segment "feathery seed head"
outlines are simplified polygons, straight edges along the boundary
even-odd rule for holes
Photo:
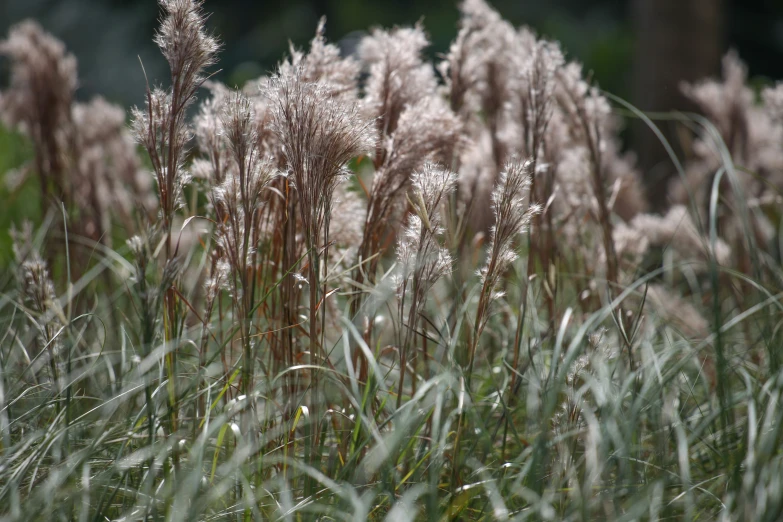
[[[159,28],[154,39],[170,66],[174,88],[181,93],[183,101],[186,105],[204,80],[203,71],[216,63],[216,55],[220,47],[218,40],[207,33],[205,28],[206,18],[202,10],[202,2],[198,0],[159,0],[163,13]]]
[[[296,187],[304,226],[312,239],[323,229],[325,218],[331,210],[332,197],[335,188],[345,173],[345,166],[353,158],[373,149],[374,143],[369,123],[361,117],[355,104],[349,104],[342,98],[335,98],[329,85],[322,82],[313,83],[304,80],[302,68],[296,68],[271,79],[264,94],[270,101],[272,109],[272,127],[281,143],[288,170]]]
[[[492,292],[496,292],[499,279],[508,267],[517,257],[513,247],[513,241],[520,234],[524,232],[535,214],[540,213],[540,208],[536,205],[529,205],[528,194],[530,188],[532,163],[528,161],[513,161],[507,164],[500,177],[498,185],[492,194],[492,204],[495,217],[495,223],[492,228],[487,262],[480,272],[483,282]]]
[[[37,22],[27,20],[12,27],[6,40],[0,41],[0,54],[8,57],[11,61],[10,87],[0,96],[0,117],[8,125],[19,128],[32,135],[39,133],[54,132],[68,122],[71,104],[77,84],[77,66],[75,57],[66,51],[62,43],[43,30]]]
[[[391,134],[397,127],[399,117],[406,106],[435,93],[437,84],[432,66],[422,60],[422,51],[430,44],[421,26],[410,28],[397,28],[391,31],[376,29],[361,41],[358,51],[362,61],[370,69],[363,101],[364,111],[368,117],[376,119],[379,135],[384,136]]]

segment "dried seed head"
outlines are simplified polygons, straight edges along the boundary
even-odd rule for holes
[[[412,214],[408,216],[408,223],[398,240],[397,255],[401,273],[397,276],[398,289],[403,293],[406,283],[414,279],[421,299],[437,280],[451,271],[452,259],[447,250],[440,245],[439,239],[443,232],[439,210],[440,206],[453,191],[456,183],[456,174],[435,164],[429,163],[412,176],[412,194],[408,197],[412,208]]]
[[[674,205],[664,217],[647,214],[640,214],[633,219],[630,224],[639,234],[643,234],[651,246],[671,247],[681,259],[690,260],[703,259],[711,254],[708,240],[699,233],[688,212],[687,208],[679,205]],[[727,244],[721,240],[717,240],[714,253],[718,264],[727,264],[731,251]]]
[[[527,162],[514,161],[509,163],[501,174],[499,183],[492,195],[492,205],[496,223],[492,226],[487,261],[479,273],[483,285],[481,306],[485,308],[479,311],[479,329],[482,330],[488,318],[487,310],[493,299],[500,296],[499,283],[501,277],[517,257],[514,247],[515,238],[525,231],[533,216],[540,211],[539,206],[529,204],[529,192],[532,162]]]
[[[361,117],[355,104],[347,104],[343,98],[333,98],[329,85],[322,83],[312,83],[304,80],[301,67],[271,79],[265,93],[272,106],[273,127],[282,145],[288,169],[296,188],[304,227],[308,235],[308,241],[314,241],[323,229],[325,219],[330,212],[334,190],[343,175],[346,164],[353,158],[371,150],[374,145],[369,123]]]
[[[364,111],[368,118],[376,119],[378,132],[382,137],[391,134],[396,128],[399,117],[406,106],[434,94],[437,86],[433,67],[422,60],[422,51],[430,44],[421,27],[418,25],[412,28],[398,28],[391,31],[376,29],[359,44],[359,54],[363,63],[369,68],[369,76],[363,101]]]
[[[180,93],[183,103],[188,104],[204,79],[204,70],[216,63],[216,55],[220,47],[217,39],[206,32],[206,17],[202,10],[202,2],[198,0],[159,0],[163,13],[159,28],[154,39],[169,64],[175,91]]]
[[[342,57],[338,46],[326,42],[324,35],[326,18],[322,17],[319,22],[315,36],[311,42],[308,54],[291,48],[291,58],[280,65],[279,76],[298,74],[303,81],[314,83],[318,82],[322,83],[328,92],[330,97],[341,97],[354,102],[357,94],[357,80],[360,69],[358,62],[352,57]]]
[[[0,116],[5,124],[14,127],[19,127],[32,136],[45,132],[54,132],[68,122],[70,115],[70,107],[77,84],[77,73],[76,60],[73,55],[67,53],[63,44],[44,31],[36,22],[28,20],[12,27],[6,40],[0,41],[0,54],[8,57],[11,61],[10,87],[0,96]]]

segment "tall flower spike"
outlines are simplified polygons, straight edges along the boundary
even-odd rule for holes
[[[456,183],[455,173],[429,162],[412,176],[412,194],[408,197],[413,212],[408,218],[408,224],[398,240],[397,255],[400,268],[398,279],[398,311],[401,321],[404,316],[406,304],[408,314],[404,337],[400,345],[400,377],[398,387],[397,407],[400,407],[412,336],[416,330],[421,310],[426,302],[428,292],[440,278],[450,272],[452,265],[452,259],[448,252],[439,242],[439,236],[443,233],[438,208],[453,191]]]
[[[302,70],[298,68],[287,74],[278,76],[269,82],[266,94],[272,102],[273,126],[282,144],[289,171],[296,187],[303,224],[312,247],[316,245],[331,207],[333,193],[344,172],[345,166],[352,158],[372,150],[374,143],[367,122],[360,115],[355,105],[349,105],[339,98],[331,97],[328,84],[307,82],[302,77]]]
[[[25,21],[11,28],[8,38],[0,42],[0,54],[11,59],[10,87],[0,95],[0,118],[6,125],[18,128],[31,137],[35,146],[36,166],[40,179],[43,198],[53,191],[55,197],[68,199],[69,187],[65,180],[66,170],[64,156],[67,152],[66,135],[71,123],[71,105],[77,84],[77,67],[75,57],[66,51],[64,45],[46,32],[35,21]]]
[[[487,262],[480,272],[482,283],[474,326],[472,340],[468,354],[468,367],[471,371],[479,339],[487,323],[491,304],[499,295],[498,289],[500,278],[517,257],[513,247],[514,239],[525,230],[534,215],[540,211],[538,205],[528,205],[528,191],[530,187],[532,162],[514,162],[508,163],[500,176],[500,182],[492,194],[492,204],[496,222],[492,228]]]
[[[350,56],[344,58],[340,54],[340,50],[335,44],[327,43],[324,35],[326,22],[326,18],[322,17],[319,22],[315,36],[311,42],[309,52],[305,53],[291,46],[291,59],[282,63],[280,69],[280,76],[293,74],[295,69],[299,69],[301,78],[308,82],[321,82],[327,86],[332,97],[344,97],[350,99],[355,99],[357,95],[357,80],[360,70],[359,64],[356,59]]]
[[[420,99],[434,94],[437,84],[432,66],[422,60],[422,51],[430,44],[421,27],[418,25],[412,28],[398,28],[391,31],[377,29],[361,41],[359,48],[359,54],[362,60],[369,68],[369,77],[367,81],[366,94],[363,101],[366,113],[369,117],[376,118],[378,132],[382,137],[391,134],[397,126],[397,122],[404,108]]]
[[[540,212],[540,207],[536,205],[528,205],[528,196],[531,180],[531,162],[527,161],[523,162],[515,161],[509,163],[501,174],[499,183],[492,195],[492,205],[495,216],[495,223],[491,230],[491,236],[487,262],[481,271],[482,283],[495,298],[499,279],[508,267],[518,257],[513,247],[513,243],[516,237],[525,231],[533,216]]]
[[[204,70],[215,63],[219,45],[217,39],[207,34],[205,27],[206,18],[201,9],[202,2],[198,0],[160,0],[163,14],[155,40],[169,64],[171,75],[171,87],[167,90],[147,88],[146,110],[134,108],[132,127],[137,140],[145,147],[150,157],[158,187],[163,224],[166,231],[166,255],[171,256],[171,228],[173,215],[180,201],[181,189],[188,179],[182,166],[191,131],[186,121],[186,110],[193,101],[197,91],[205,81]]]
[[[58,372],[56,356],[60,344],[55,335],[62,326],[61,320],[62,314],[47,264],[42,258],[37,248],[33,243],[32,228],[29,222],[24,222],[21,231],[12,227],[10,232],[13,242],[13,249],[18,267],[18,281],[20,286],[22,302],[34,312],[35,320],[30,316],[34,327],[38,332],[38,351],[49,350],[49,362],[52,380],[57,381]]]
[[[451,259],[449,254],[438,242],[438,238],[443,232],[439,211],[440,205],[454,189],[456,182],[456,174],[433,163],[429,163],[412,175],[412,191],[408,197],[412,213],[408,218],[408,224],[398,242],[397,256],[403,271],[400,283],[404,287],[409,278],[417,279],[418,297],[423,298],[427,290],[442,276],[451,270]]]
[[[216,63],[216,54],[220,47],[216,38],[208,34],[205,29],[206,16],[202,13],[202,0],[160,0],[160,4],[165,13],[154,39],[169,64],[172,78],[172,90],[174,97],[178,99],[183,106],[189,104],[204,80],[204,70]],[[183,107],[174,107],[175,112],[179,112]]]

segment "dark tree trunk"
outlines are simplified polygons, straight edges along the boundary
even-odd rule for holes
[[[679,87],[682,81],[692,82],[718,73],[723,44],[723,0],[633,0],[633,19],[637,41],[636,46],[634,78],[634,104],[643,111],[666,111],[677,110],[692,111],[696,108],[684,98]],[[658,209],[665,207],[668,181],[675,173],[675,169],[660,141],[643,122],[637,121],[633,130],[635,143],[652,207]],[[675,124],[671,122],[656,122],[678,152]]]

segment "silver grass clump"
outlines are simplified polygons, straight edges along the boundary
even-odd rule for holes
[[[532,161],[513,161],[507,165],[501,174],[498,185],[492,194],[492,204],[495,222],[490,231],[490,240],[486,262],[479,272],[481,285],[474,325],[472,340],[468,357],[468,366],[472,368],[479,339],[489,319],[490,307],[495,300],[501,297],[500,282],[501,278],[517,258],[514,242],[518,236],[524,232],[534,216],[540,212],[540,206],[529,203],[529,190],[531,183]]]
[[[66,180],[67,170],[66,166],[67,140],[71,123],[71,106],[77,85],[77,65],[75,57],[66,51],[62,43],[47,33],[35,21],[25,21],[12,27],[6,40],[0,41],[0,54],[8,57],[11,62],[10,87],[0,95],[0,115],[4,124],[20,129],[32,139],[35,147],[36,169],[39,176],[43,197],[67,198],[71,188]]]
[[[397,247],[398,272],[395,276],[398,292],[398,312],[401,323],[407,312],[407,319],[400,331],[405,333],[399,343],[400,357],[400,377],[398,387],[397,406],[401,404],[412,336],[416,333],[420,315],[427,300],[427,295],[439,279],[451,272],[453,261],[447,249],[441,245],[440,238],[444,231],[441,216],[441,208],[456,186],[456,174],[442,167],[432,163],[428,163],[412,176],[409,204],[411,208],[406,227],[398,238]]]
[[[410,28],[397,28],[391,31],[376,29],[361,41],[358,50],[359,56],[369,71],[363,102],[363,109],[368,118],[375,119],[378,132],[381,137],[389,136],[397,127],[398,120],[406,106],[410,105],[423,98],[434,95],[437,85],[434,70],[431,65],[423,60],[422,52],[430,44],[420,25]]]
[[[164,14],[154,40],[169,64],[172,82],[168,90],[147,87],[146,109],[133,108],[132,130],[138,142],[144,146],[149,155],[157,184],[161,216],[166,234],[166,255],[171,256],[171,228],[174,214],[182,202],[182,189],[190,179],[183,166],[187,144],[191,137],[191,130],[186,118],[188,107],[193,103],[196,93],[206,80],[205,69],[216,63],[216,55],[219,49],[219,42],[205,31],[206,18],[201,9],[201,2],[196,0],[159,0]]]
[[[462,123],[441,98],[433,96],[421,99],[405,108],[399,117],[395,131],[383,141],[383,161],[374,175],[368,199],[368,212],[364,226],[362,254],[366,257],[376,251],[385,227],[389,220],[396,221],[401,205],[405,201],[402,197],[410,183],[412,173],[429,161],[449,164],[454,152],[461,144]]]
[[[495,222],[490,231],[490,240],[487,261],[480,271],[481,282],[484,288],[482,295],[486,294],[488,302],[502,296],[498,286],[500,278],[517,257],[514,247],[514,240],[525,231],[532,218],[542,210],[539,205],[529,203],[529,190],[531,183],[531,161],[514,161],[509,163],[501,174],[499,182],[492,195],[492,205],[495,218]]]
[[[346,165],[353,158],[372,150],[374,143],[368,124],[361,116],[356,105],[345,103],[342,99],[333,97],[330,85],[324,82],[310,83],[303,78],[304,70],[298,67],[288,73],[279,75],[269,82],[265,95],[272,103],[273,127],[281,143],[289,174],[295,184],[301,219],[309,247],[317,248],[332,206],[332,198],[336,187],[346,175]]]
[[[290,50],[291,56],[279,66],[279,77],[297,76],[303,81],[311,83],[320,82],[327,91],[330,97],[338,97],[345,98],[346,103],[357,98],[357,80],[360,70],[360,65],[354,57],[342,57],[339,49],[336,45],[326,42],[324,34],[326,18],[322,17],[319,22],[315,36],[311,42],[308,53],[295,49],[292,45]],[[266,79],[260,83],[263,90]]]
[[[566,126],[556,131],[560,133],[560,144],[566,145],[564,138],[568,137],[576,145],[586,146],[591,150],[590,154],[599,156],[591,161],[602,160],[597,169],[602,171],[607,190],[607,195],[614,196],[608,198],[608,202],[619,215],[625,220],[631,219],[635,213],[643,212],[647,206],[641,187],[641,178],[634,166],[635,160],[633,155],[620,153],[621,148],[618,137],[621,126],[608,101],[600,92],[598,88],[587,83],[583,77],[581,64],[571,63],[559,70],[558,106],[563,112],[560,122]]]
[[[742,168],[735,168],[731,174],[743,196],[730,189],[729,175],[724,175],[719,189],[724,200],[733,203],[718,207],[718,225],[720,233],[732,246],[736,254],[742,256],[749,246],[742,244],[750,239],[741,218],[729,209],[746,205],[751,210],[750,221],[755,241],[766,244],[774,240],[773,226],[761,210],[776,208],[779,204],[779,194],[783,184],[783,126],[774,90],[770,89],[763,93],[764,106],[757,104],[753,90],[747,86],[747,68],[733,50],[723,58],[723,78],[719,80],[710,79],[693,84],[684,84],[680,87],[686,95],[697,104],[717,130],[719,137],[714,136],[709,129],[701,129],[688,152],[685,180],[675,180],[670,190],[671,199],[676,203],[684,204],[694,200],[701,221],[706,222],[713,179],[717,171],[726,165],[718,140],[725,144],[733,163]]]
[[[602,184],[595,177],[589,181],[593,186],[596,208],[600,207],[599,192],[603,192],[609,209],[627,222],[637,214],[646,210],[647,204],[641,184],[641,178],[635,167],[635,157],[631,154],[622,154],[618,137],[620,122],[614,113],[608,101],[595,86],[591,86],[584,78],[580,64],[572,62],[559,70],[557,97],[559,114],[554,116],[551,127],[553,132],[552,141],[557,143],[555,154],[561,153],[573,146],[586,148],[593,173],[601,176]],[[557,166],[558,160],[556,155],[547,159]]]
[[[483,0],[464,0],[460,5],[461,16],[459,32],[445,59],[438,68],[445,81],[453,109],[469,118],[473,118],[478,111],[484,111],[490,128],[494,125],[503,108],[503,104],[508,98],[508,79],[513,70],[509,65],[515,49],[514,42],[516,36],[514,28]]]
[[[268,82],[264,94],[271,107],[272,127],[281,145],[286,171],[295,189],[295,202],[290,201],[289,210],[297,209],[308,262],[309,302],[309,336],[311,361],[318,361],[322,352],[319,340],[319,322],[317,318],[319,295],[326,296],[326,286],[322,286],[321,261],[329,261],[329,237],[330,221],[333,211],[333,198],[336,187],[346,178],[349,171],[346,164],[354,158],[372,151],[375,145],[370,123],[361,116],[358,106],[346,95],[335,95],[334,85],[323,81],[309,82],[302,76],[306,71],[296,66],[292,70],[283,70]],[[319,392],[318,377],[314,374],[313,391],[315,404]]]
[[[254,387],[254,354],[256,343],[252,338],[254,305],[256,296],[258,265],[257,246],[262,238],[262,208],[267,200],[266,189],[276,172],[275,162],[260,155],[258,148],[258,138],[255,113],[252,102],[240,92],[233,92],[225,99],[220,116],[220,136],[224,140],[229,164],[222,183],[212,189],[212,202],[217,220],[215,234],[217,247],[213,255],[211,285],[216,290],[207,289],[214,296],[218,285],[225,283],[231,294],[242,347],[242,370],[241,389],[246,394]],[[206,347],[202,345],[200,358],[203,362],[206,355]],[[210,312],[215,297],[206,304]],[[248,423],[248,417],[243,417],[243,423]],[[206,333],[207,326],[206,322],[202,328]]]

